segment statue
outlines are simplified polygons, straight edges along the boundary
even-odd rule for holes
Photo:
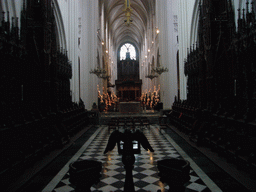
[[[145,150],[149,150],[152,152],[154,152],[153,148],[152,148],[144,134],[141,131],[137,130],[133,132],[127,128],[124,133],[121,132],[117,130],[113,131],[109,138],[108,143],[104,152],[105,155],[108,151],[112,151],[117,143],[120,143],[120,140],[124,142],[123,148],[122,161],[124,165],[125,171],[126,169],[126,174],[124,188],[124,192],[133,192],[135,191],[134,186],[132,173],[133,165],[135,161],[134,153],[133,148],[133,143],[131,143],[135,140],[139,142]]]

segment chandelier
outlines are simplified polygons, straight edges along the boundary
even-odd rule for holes
[[[99,78],[105,79],[109,80],[111,77],[111,76],[103,74],[104,75],[99,76]]]
[[[159,76],[152,74],[150,74],[144,77],[148,78],[151,79],[151,80]]]
[[[90,73],[96,74],[97,76],[101,78],[100,76],[101,74],[105,74],[106,72],[106,70],[104,69],[102,69],[98,67],[93,70],[90,70]]]
[[[131,16],[132,10],[130,4],[130,0],[125,0],[125,9],[122,11],[126,11],[125,12],[126,19],[124,21],[127,26],[131,26],[129,25],[131,24],[133,20],[132,21]]]
[[[159,67],[152,68],[152,72],[155,72],[160,75],[164,72],[168,72],[168,69],[165,67],[166,68],[162,67],[159,66]]]

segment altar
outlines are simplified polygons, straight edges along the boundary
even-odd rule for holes
[[[119,112],[128,113],[130,112],[135,113],[139,113],[141,110],[140,102],[120,102],[119,105]]]

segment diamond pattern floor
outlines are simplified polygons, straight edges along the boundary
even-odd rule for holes
[[[170,188],[159,181],[158,172],[156,165],[157,160],[173,157],[174,158],[182,158],[178,151],[170,143],[159,131],[157,125],[151,125],[149,129],[143,129],[143,133],[144,133],[155,152],[153,153],[146,151],[142,148],[140,154],[135,155],[136,160],[134,165],[133,174],[133,178],[135,187],[135,191],[142,192],[156,192],[159,190],[166,192]],[[114,191],[116,192],[123,191],[123,188],[125,180],[125,170],[122,161],[122,156],[118,154],[117,147],[112,151],[104,155],[103,153],[107,144],[110,134],[108,131],[107,126],[102,126],[98,129],[101,129],[96,136],[88,146],[81,154],[78,159],[87,159],[100,161],[103,163],[102,176],[99,183],[90,189],[94,192],[100,191],[107,192]],[[190,171],[190,181],[185,184],[186,188],[185,192],[206,192],[210,190],[192,168]],[[67,170],[65,173],[55,177],[60,177],[55,182],[51,191],[54,192],[71,192],[75,191],[73,185],[69,181],[69,174]]]

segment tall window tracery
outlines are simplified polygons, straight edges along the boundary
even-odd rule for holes
[[[120,49],[120,60],[124,60],[128,59],[126,58],[128,51],[130,54],[130,59],[135,60],[136,60],[136,52],[135,48],[132,44],[128,43],[124,44]]]

